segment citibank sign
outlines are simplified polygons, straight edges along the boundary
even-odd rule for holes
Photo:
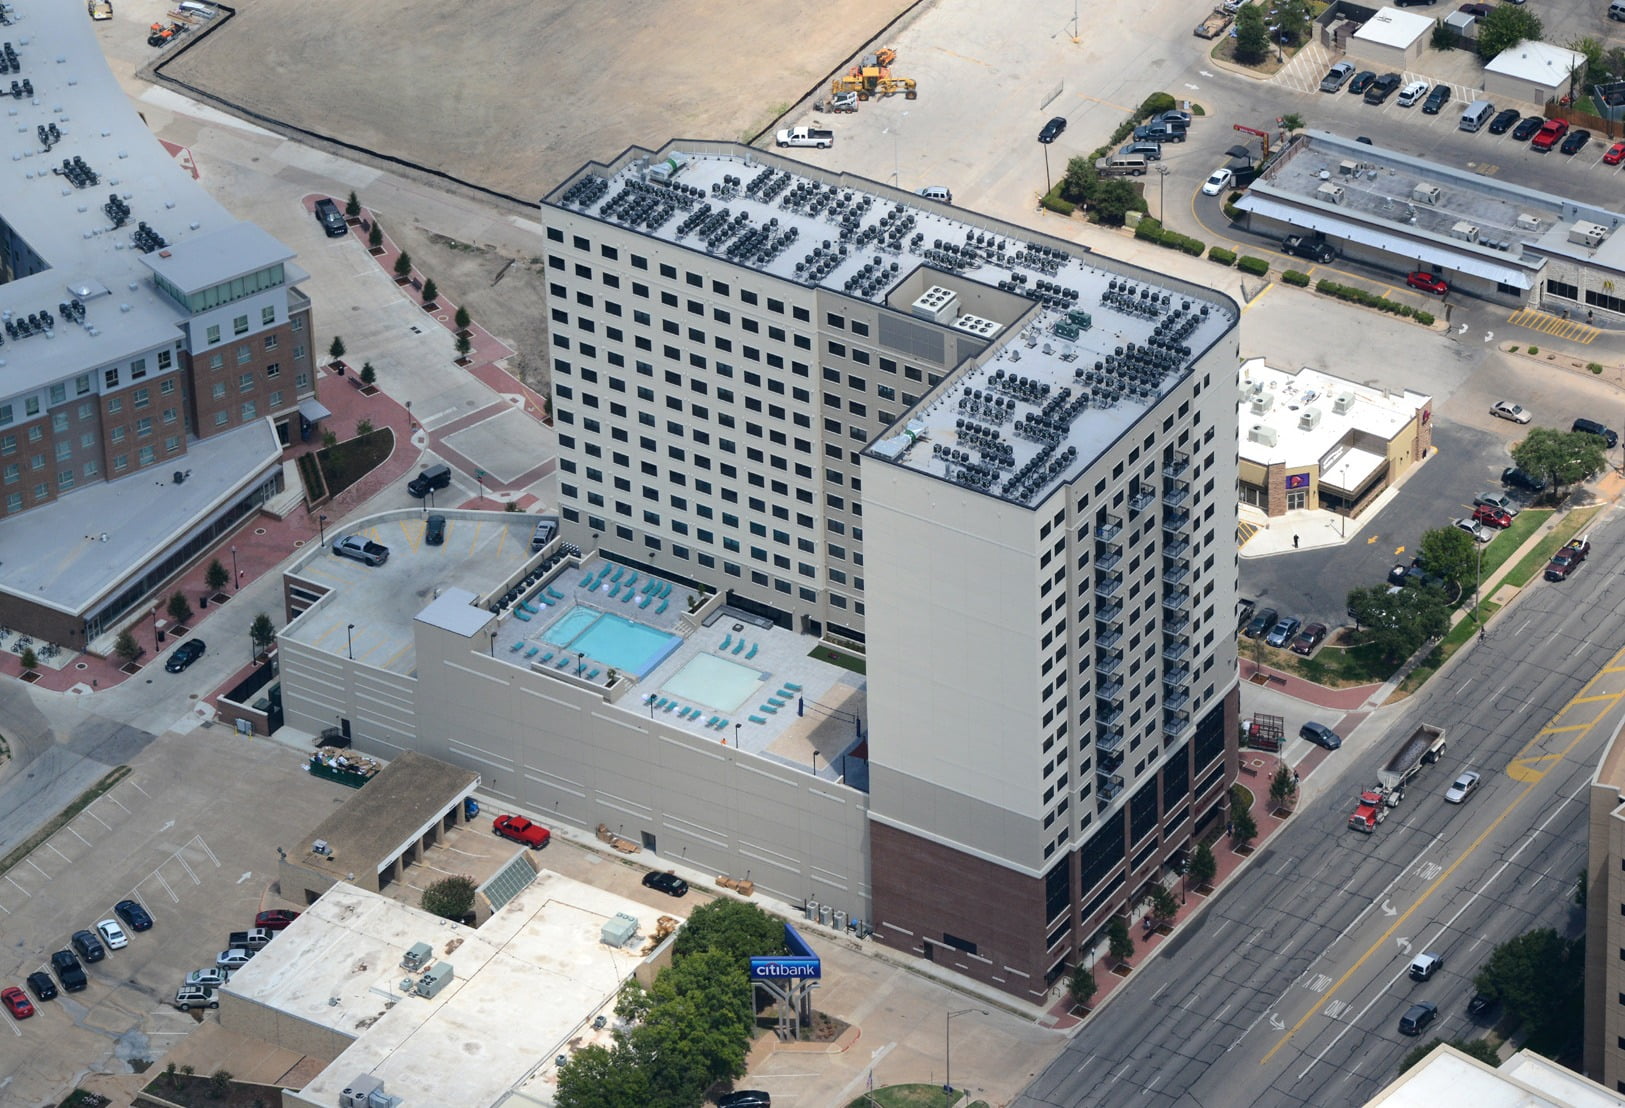
[[[751,979],[784,979],[788,978],[815,979],[821,978],[821,960],[816,957],[751,957],[749,970]]]

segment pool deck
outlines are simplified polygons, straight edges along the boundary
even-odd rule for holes
[[[584,659],[545,640],[550,627],[582,605],[679,637],[680,645],[616,702],[624,710],[658,716],[663,724],[756,753],[834,780],[842,776],[843,757],[859,740],[858,721],[866,717],[866,677],[809,656],[819,641],[778,627],[763,628],[734,617],[726,608],[707,626],[691,632],[685,619],[691,589],[668,581],[645,593],[651,579],[611,560],[595,557],[581,568],[565,568],[527,594],[536,614],[515,606],[502,616],[494,649],[497,658],[537,671],[605,682],[609,666],[589,655]],[[663,686],[697,656],[709,654],[760,673],[763,686],[734,711],[665,693]]]

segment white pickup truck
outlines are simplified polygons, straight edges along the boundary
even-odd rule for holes
[[[778,130],[775,143],[780,147],[807,147],[828,148],[833,145],[834,135],[832,130],[804,127],[795,127]]]

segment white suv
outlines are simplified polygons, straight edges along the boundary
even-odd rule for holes
[[[216,1009],[220,1006],[212,988],[194,985],[184,985],[178,989],[173,1003],[175,1007],[184,1012],[190,1011],[193,1007]]]

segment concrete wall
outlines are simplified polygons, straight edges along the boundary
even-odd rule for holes
[[[328,1065],[353,1043],[354,1038],[341,1032],[315,1024],[303,1018],[231,993],[229,984],[220,994],[219,1023],[225,1030],[271,1043],[278,1047],[321,1060]]]

